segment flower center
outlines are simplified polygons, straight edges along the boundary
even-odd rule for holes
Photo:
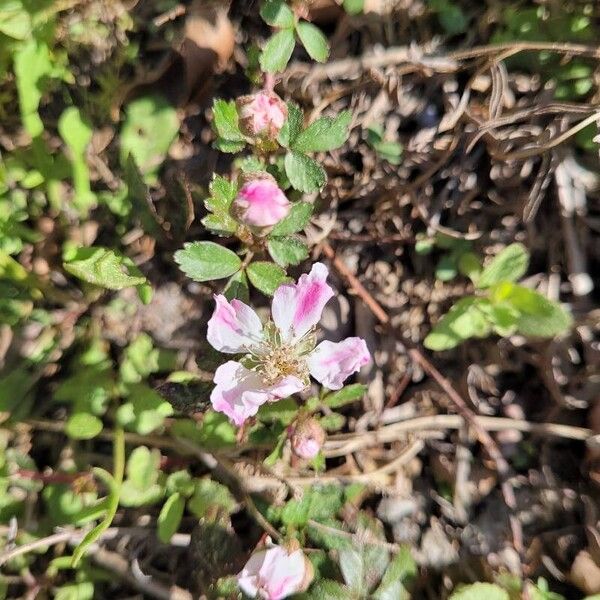
[[[285,346],[271,347],[266,355],[262,358],[260,368],[268,384],[272,385],[282,378],[289,376],[295,376],[304,379],[308,378],[307,368],[304,360],[296,353],[295,348],[284,345]]]

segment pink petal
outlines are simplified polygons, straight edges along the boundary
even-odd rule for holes
[[[261,342],[263,335],[262,331],[263,325],[254,310],[239,300],[233,299],[230,304],[223,295],[215,295],[216,306],[212,316],[208,323],[207,341],[217,350],[226,353],[239,353],[246,352],[252,347]]]
[[[352,374],[359,371],[361,367],[368,364],[371,358],[365,342],[362,338],[350,337],[338,343],[327,341],[322,341],[308,357],[307,362],[311,375],[324,386],[329,389],[336,390],[342,388],[344,381]]]
[[[249,181],[243,185],[232,205],[233,213],[244,223],[253,227],[269,227],[275,225],[289,214],[292,205],[277,184],[269,178],[258,178]]]
[[[283,284],[275,291],[272,307],[272,317],[275,324],[280,330],[283,340],[289,342],[299,339],[311,329],[320,320],[323,309],[328,300],[333,296],[333,290],[326,282],[328,271],[326,266],[321,263],[315,263],[309,274],[303,274],[299,279],[297,284]]]
[[[213,380],[216,385],[211,394],[210,400],[215,411],[224,413],[235,426],[240,426],[250,417],[255,416],[262,404],[285,398],[305,388],[305,383],[295,376],[289,376],[272,385],[267,385],[260,373],[248,369],[240,363],[235,361],[229,361],[217,368]]]
[[[240,426],[250,417],[255,415],[262,404],[270,400],[272,395],[264,390],[264,383],[262,377],[255,372],[248,369],[238,362],[234,361],[228,361],[217,368],[214,377],[215,386],[210,397],[214,410],[224,413],[236,426]]]

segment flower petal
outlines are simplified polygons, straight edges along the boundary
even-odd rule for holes
[[[338,343],[327,341],[321,342],[307,358],[307,365],[312,376],[328,389],[336,390],[341,389],[345,380],[351,375],[370,362],[371,358],[365,342],[361,337],[350,337]]]
[[[303,274],[299,279],[297,284],[283,284],[275,292],[272,307],[272,319],[280,331],[284,341],[289,342],[299,339],[311,329],[320,320],[323,309],[328,300],[334,295],[332,288],[326,282],[328,272],[327,267],[322,263],[315,263],[309,274]]]
[[[250,417],[256,414],[260,406],[271,399],[273,395],[264,390],[264,383],[262,377],[257,373],[248,369],[238,362],[234,361],[228,361],[217,368],[214,377],[215,386],[210,397],[214,410],[224,413],[236,426],[240,426]]]
[[[232,212],[237,218],[248,226],[261,228],[270,227],[276,224],[288,215],[291,209],[292,205],[274,180],[266,174],[253,174],[253,178],[246,182],[239,191],[237,196],[232,204]]]
[[[207,341],[217,350],[226,353],[239,353],[246,352],[253,346],[261,342],[263,335],[263,325],[254,310],[239,300],[233,299],[230,304],[223,295],[215,295],[216,306],[212,316],[208,323]]]
[[[215,386],[210,397],[214,410],[224,413],[236,426],[240,426],[250,417],[255,415],[262,404],[279,400],[302,390],[306,387],[305,382],[294,376],[288,376],[272,385],[267,385],[260,373],[248,369],[240,363],[235,361],[228,361],[217,368],[214,377]]]

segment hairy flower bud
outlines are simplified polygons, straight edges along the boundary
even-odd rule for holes
[[[236,100],[236,104],[239,116],[239,126],[243,134],[251,138],[263,138],[274,140],[283,126],[287,117],[287,107],[285,103],[275,92],[262,91],[252,95],[241,96]]]
[[[232,213],[239,221],[252,228],[259,228],[272,227],[288,215],[292,205],[277,184],[274,178],[267,173],[252,173],[244,182],[232,204]]]
[[[314,417],[299,420],[293,428],[290,438],[292,449],[295,455],[304,460],[311,460],[317,456],[325,441],[326,435],[324,430],[318,421]]]
[[[281,600],[287,597],[307,590],[314,576],[312,565],[300,548],[278,546],[273,546],[258,551],[253,554],[237,577],[239,587],[247,595],[252,598],[259,598],[265,600]]]

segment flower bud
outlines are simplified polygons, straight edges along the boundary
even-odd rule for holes
[[[262,91],[252,95],[242,96],[236,100],[236,104],[239,116],[239,126],[243,134],[251,138],[263,138],[274,140],[283,126],[287,117],[287,107],[285,103],[275,92]]]
[[[292,450],[297,457],[306,460],[312,460],[317,456],[325,441],[326,435],[324,430],[318,421],[314,418],[310,417],[305,419],[299,420],[293,429],[290,438]]]
[[[306,591],[310,585],[314,576],[312,565],[300,549],[294,549],[281,546],[273,546],[254,553],[237,577],[239,587],[247,595],[252,598],[259,598],[265,600],[281,600],[286,597]]]
[[[242,223],[252,228],[259,228],[272,227],[288,215],[292,205],[277,184],[274,178],[267,173],[252,173],[250,177],[244,182],[232,204],[232,214]]]

